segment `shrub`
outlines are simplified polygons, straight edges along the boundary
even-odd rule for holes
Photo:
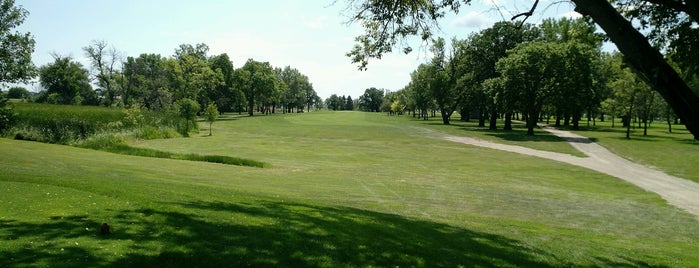
[[[0,95],[0,134],[3,134],[7,130],[11,128],[15,120],[16,115],[13,107],[4,96]]]

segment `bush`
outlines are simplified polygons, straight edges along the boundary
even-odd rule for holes
[[[13,107],[4,96],[0,95],[0,134],[3,134],[7,130],[11,128],[15,121],[16,115]]]
[[[112,133],[102,133],[100,134],[94,135],[89,138],[84,140],[78,144],[79,147],[92,149],[99,150],[104,150],[109,148],[113,148],[127,145],[126,140],[124,136]]]

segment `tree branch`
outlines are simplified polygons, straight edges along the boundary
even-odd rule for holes
[[[526,17],[522,20],[522,24],[531,16],[532,16],[538,5],[539,1],[540,0],[536,0],[533,5],[531,9],[527,12],[521,13],[516,15],[511,18],[511,20],[514,20],[518,18],[519,17],[523,16]]]

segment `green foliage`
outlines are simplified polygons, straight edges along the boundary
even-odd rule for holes
[[[359,97],[359,110],[363,111],[372,112],[381,112],[381,105],[383,101],[385,90],[372,87],[366,89],[363,95]]]
[[[22,87],[11,87],[8,91],[6,97],[12,99],[27,99],[31,97],[31,94],[26,88]]]
[[[153,54],[141,54],[138,58],[128,57],[124,63],[123,68],[124,81],[127,82],[123,89],[125,89],[124,100],[125,105],[131,105],[135,106],[142,105],[146,108],[153,110],[162,111],[166,109],[172,103],[172,94],[167,88],[166,78],[165,59],[159,55]]]
[[[9,103],[7,98],[0,92],[0,135],[4,134],[4,132],[11,128],[15,121],[16,115],[14,111],[14,108],[11,103]]]
[[[183,126],[179,128],[183,136],[189,136],[190,130],[196,130],[199,128],[196,124],[196,117],[201,108],[197,102],[193,100],[188,98],[184,98],[179,100],[175,102],[175,107],[179,116],[184,120]]]
[[[47,90],[36,100],[39,102],[45,102],[59,104],[68,104],[79,105],[83,104],[90,105],[97,105],[97,98],[96,94],[92,88],[88,75],[88,71],[84,69],[80,63],[72,61],[70,57],[62,57],[54,54],[54,62],[43,66],[39,68],[40,84]]]
[[[31,60],[31,55],[34,51],[35,42],[30,33],[11,32],[12,30],[21,25],[30,13],[21,6],[15,6],[15,0],[0,0],[0,84],[9,83],[16,83],[27,82],[32,78],[36,76],[36,69]]]
[[[205,118],[208,123],[209,121],[209,136],[213,135],[212,134],[212,130],[211,129],[213,122],[215,122],[219,116],[218,106],[214,103],[210,103],[206,108],[204,112]]]
[[[83,107],[29,103],[17,104],[17,122],[10,134],[15,135],[16,139],[37,141],[53,143],[67,144],[84,139],[98,132],[103,131],[110,130],[111,126],[110,123],[122,120],[123,114],[121,110],[108,108],[96,107]]]
[[[174,129],[179,121],[177,117],[166,113],[150,111],[142,111],[137,108],[126,110],[115,108],[84,106],[72,106],[29,103],[18,103],[16,111],[16,124],[6,133],[18,139],[64,144],[71,144],[80,142],[87,139],[96,134],[122,132],[132,136],[137,139],[149,139],[179,137]]]
[[[253,116],[256,106],[266,113],[268,106],[277,103],[279,96],[279,87],[277,78],[275,75],[273,67],[267,62],[259,62],[252,59],[249,59],[241,69],[237,70],[236,74],[238,86],[244,94],[248,103],[247,107],[249,116]]]

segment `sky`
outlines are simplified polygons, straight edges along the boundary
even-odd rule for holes
[[[209,55],[228,54],[235,68],[239,68],[249,59],[269,62],[276,67],[290,66],[307,75],[319,96],[326,98],[332,94],[347,95],[357,98],[369,87],[382,88],[393,91],[399,90],[409,83],[411,72],[429,59],[428,51],[417,42],[413,44],[416,49],[410,54],[395,52],[370,62],[367,71],[360,71],[345,54],[354,46],[354,38],[364,32],[360,25],[347,23],[351,14],[346,0],[275,0],[259,1],[213,0],[189,1],[169,0],[16,0],[16,4],[29,11],[29,15],[17,31],[31,33],[37,43],[32,58],[35,65],[40,66],[53,62],[52,53],[68,56],[88,67],[89,63],[82,49],[94,40],[105,41],[126,56],[136,57],[143,53],[153,53],[170,57],[179,45],[205,43],[210,47]],[[462,7],[459,14],[449,14],[440,21],[439,35],[447,39],[454,37],[462,39],[473,33],[487,28],[497,21],[507,20],[515,13],[527,11],[535,1],[473,0],[471,5]],[[548,17],[576,16],[572,4],[555,0],[542,0],[536,14],[526,22],[537,23]],[[39,84],[26,86],[32,91],[40,91]]]

